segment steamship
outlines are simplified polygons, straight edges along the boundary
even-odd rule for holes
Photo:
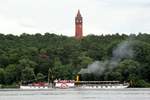
[[[122,83],[119,81],[80,81],[79,79],[79,75],[77,75],[76,80],[54,80],[53,84],[50,85],[49,83],[40,82],[36,83],[34,83],[26,85],[22,85],[21,84],[20,89],[49,89],[53,87],[54,88],[66,89],[70,88],[85,89],[118,89],[125,88],[129,87],[129,83],[124,82]]]

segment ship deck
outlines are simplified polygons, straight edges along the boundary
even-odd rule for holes
[[[119,81],[75,81],[75,84],[118,84],[122,82]]]

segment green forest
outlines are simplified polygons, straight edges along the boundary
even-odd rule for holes
[[[147,33],[142,33],[126,35],[117,33],[112,35],[88,35],[79,40],[75,39],[74,37],[70,37],[61,35],[57,35],[53,33],[46,33],[43,35],[39,33],[33,34],[22,33],[20,36],[9,34],[5,35],[1,33],[0,36],[0,82],[1,86],[16,86],[23,82],[35,82],[40,81],[47,82],[48,80],[52,82],[53,80],[58,79],[64,79],[75,80],[76,75],[79,74],[80,76],[80,80],[91,81],[95,80],[96,81],[109,81],[114,80],[124,82],[130,82],[131,87],[150,87],[150,35]]]

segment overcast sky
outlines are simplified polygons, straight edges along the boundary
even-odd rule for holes
[[[79,8],[83,17],[83,27],[84,35],[93,34],[99,35],[103,33],[104,34],[110,34],[119,32],[120,33],[124,33],[128,34],[132,33],[145,32],[150,33],[150,0],[0,0],[0,33],[4,33],[7,34],[11,33],[17,35],[18,35],[24,32],[33,34],[34,33],[43,33],[47,32],[61,34],[71,36],[75,35],[74,34],[74,19],[78,10]]]

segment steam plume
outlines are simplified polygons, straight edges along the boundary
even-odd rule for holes
[[[95,74],[100,75],[107,69],[105,68],[111,69],[115,68],[122,59],[127,58],[132,58],[134,53],[132,48],[132,44],[133,44],[131,40],[127,40],[129,41],[125,41],[117,45],[117,46],[114,50],[113,48],[112,55],[112,56],[110,60],[100,61],[96,61],[89,65],[87,66],[89,67],[80,70],[79,74],[91,73]]]

